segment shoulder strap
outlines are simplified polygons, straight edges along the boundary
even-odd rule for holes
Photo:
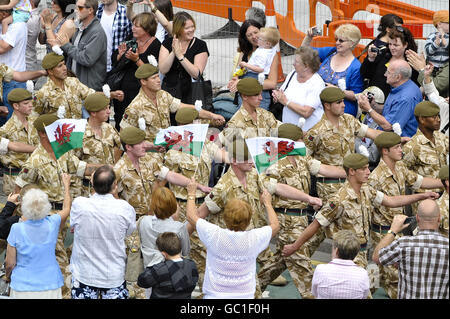
[[[295,70],[291,75],[284,89],[285,91],[288,87],[288,85],[289,85],[291,80],[294,75],[295,74],[296,74]]]

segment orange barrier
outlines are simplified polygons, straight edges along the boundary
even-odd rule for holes
[[[354,14],[359,11],[366,11],[382,15],[393,13],[403,18],[406,27],[410,29],[416,39],[424,39],[423,34],[423,24],[432,24],[433,11],[422,8],[394,0],[309,0],[310,16],[310,26],[316,25],[316,7],[318,3],[322,3],[330,8],[332,15],[332,22],[328,25],[323,25],[324,35],[316,38],[313,42],[317,46],[334,46],[334,30],[340,25],[344,23],[351,23],[357,25],[360,29],[364,38],[373,38],[373,23],[378,23],[375,21],[353,20]],[[228,18],[228,8],[232,9],[233,19],[237,21],[245,21],[245,11],[252,6],[253,0],[171,0],[174,6],[225,18]],[[286,17],[276,12],[275,12],[276,22],[283,40],[295,48],[300,46],[306,34],[296,28],[294,20],[294,0],[287,0],[287,12]],[[273,0],[258,0],[267,8],[274,11],[273,4]]]
[[[232,8],[232,15],[234,20],[239,21],[245,21],[245,13],[252,5],[252,0],[171,0],[173,6],[176,7],[203,13],[212,15],[224,18],[228,18],[228,8]]]
[[[277,25],[273,0],[268,0],[265,6],[266,24],[266,26],[275,27],[276,29]],[[277,46],[278,72],[277,70],[278,75],[277,82],[280,83],[284,82],[285,78],[285,75],[282,68],[282,64],[280,50],[279,43]]]
[[[352,19],[356,12],[361,11],[368,11],[382,16],[390,13],[395,14],[402,18],[404,20],[432,20],[433,11],[394,0],[316,0],[310,0],[310,25],[312,26],[316,24],[316,7],[317,3],[321,3],[329,7],[332,13],[333,21],[345,19]]]

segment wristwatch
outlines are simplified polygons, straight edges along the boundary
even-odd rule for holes
[[[152,10],[151,8],[152,13],[156,13],[156,12],[158,9],[154,4]]]
[[[387,234],[391,234],[395,237],[398,235],[393,231],[391,229],[387,231]]]
[[[374,110],[371,108],[366,112],[369,114]]]

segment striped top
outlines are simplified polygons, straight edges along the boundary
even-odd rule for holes
[[[430,34],[427,38],[424,48],[429,62],[431,62],[434,66],[439,68],[443,67],[445,63],[449,60],[449,34],[445,32],[444,36],[446,44],[445,46],[441,43],[438,47],[435,43],[436,38],[440,32],[436,32]]]
[[[416,236],[404,236],[379,251],[379,260],[382,265],[386,265],[398,263],[399,274],[398,299],[449,299],[449,239],[443,236],[436,230],[420,230]]]

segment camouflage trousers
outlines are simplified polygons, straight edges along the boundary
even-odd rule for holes
[[[379,273],[380,279],[379,277],[380,286],[383,287],[386,292],[391,299],[397,299],[398,287],[398,270],[395,266],[391,265],[387,266],[378,265]],[[378,244],[385,235],[381,233],[372,231],[371,230],[370,234],[374,248]]]
[[[280,223],[280,230],[277,243],[276,250],[266,263],[264,263],[258,273],[258,277],[260,281],[261,289],[263,292],[269,284],[287,269],[289,272],[298,291],[304,300],[313,298],[311,291],[311,285],[313,273],[313,269],[310,257],[324,239],[324,234],[322,230],[317,233],[304,245],[297,251],[289,257],[282,257],[282,250],[284,245],[293,243],[300,235],[308,225],[308,216],[291,216],[283,214],[278,214],[278,218]]]
[[[65,225],[63,226],[62,230],[59,231],[55,251],[56,258],[64,279],[64,284],[61,291],[63,299],[71,299],[71,280],[72,276],[69,268],[70,260],[70,247],[68,251],[65,247],[64,243],[67,232],[69,228],[69,221],[66,221]],[[57,210],[50,211],[50,214],[54,214],[58,212]]]
[[[5,195],[6,196],[10,195],[9,194],[14,192],[15,186],[15,182],[17,175],[13,175],[3,174],[3,191]]]
[[[137,281],[130,281],[126,280],[126,286],[128,290],[129,294],[129,299],[147,299],[145,292],[145,289],[140,287],[137,285]],[[138,229],[136,229],[131,235],[125,238],[126,249],[127,255],[132,248],[136,248],[140,249],[140,238]],[[138,220],[142,215],[136,215],[136,219]]]

